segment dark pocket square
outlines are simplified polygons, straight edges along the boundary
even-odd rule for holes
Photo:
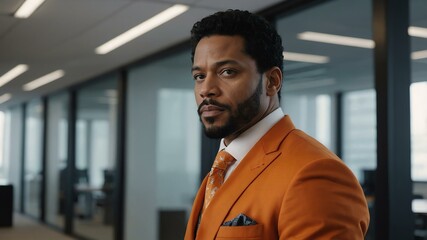
[[[223,226],[243,226],[256,225],[257,223],[256,221],[241,213],[235,218],[229,221],[223,223]]]

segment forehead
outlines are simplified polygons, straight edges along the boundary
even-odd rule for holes
[[[197,64],[197,62],[204,61],[207,59],[213,59],[218,60],[230,58],[248,58],[249,56],[245,53],[244,44],[244,39],[239,36],[232,36],[215,35],[202,38],[197,45],[195,51],[194,59],[194,63]]]

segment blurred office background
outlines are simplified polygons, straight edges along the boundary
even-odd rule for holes
[[[284,82],[282,90],[282,107],[292,118],[296,126],[316,138],[339,155],[355,174],[363,187],[371,212],[371,223],[367,239],[427,239],[427,27],[427,0],[286,0],[249,1],[171,0],[46,0],[28,17],[13,16],[25,0],[1,0],[0,5],[0,181],[3,186],[13,186],[13,210],[58,231],[78,239],[142,239],[147,240],[182,239],[192,202],[201,180],[209,169],[218,143],[205,137],[201,130],[194,101],[189,42],[189,34],[192,24],[203,17],[220,10],[235,8],[250,10],[264,16],[275,25],[283,39],[284,51]],[[137,31],[146,33],[112,50],[98,47],[135,26],[141,27]],[[167,20],[166,12],[175,12],[168,21],[148,29],[147,24],[162,13],[160,20]],[[34,86],[27,83],[47,75],[46,85]]]

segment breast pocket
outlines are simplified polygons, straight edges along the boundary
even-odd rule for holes
[[[257,225],[243,226],[221,226],[219,230],[215,239],[218,240],[226,240],[224,239],[230,240],[234,239],[245,240],[261,240],[262,238],[263,229],[261,224],[255,224]]]

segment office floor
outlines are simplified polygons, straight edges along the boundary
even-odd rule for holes
[[[13,227],[0,227],[0,239],[15,240],[47,240],[51,239],[60,240],[74,240],[74,238],[65,235],[60,232],[53,229],[49,227],[39,223],[32,219],[21,215],[15,212],[13,222]]]

